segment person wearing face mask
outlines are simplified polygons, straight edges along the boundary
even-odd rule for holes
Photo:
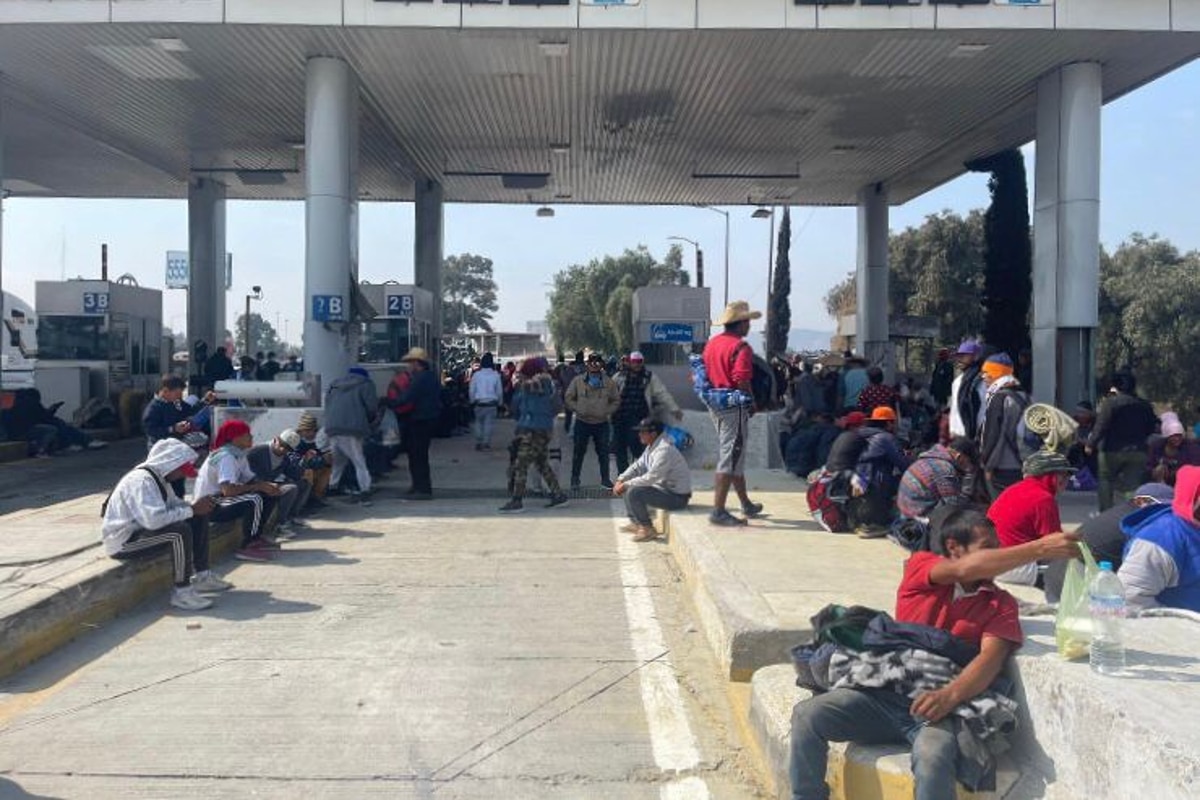
[[[610,420],[620,404],[620,393],[616,382],[604,372],[604,358],[598,353],[591,353],[586,360],[584,373],[576,376],[568,386],[564,398],[565,406],[574,416],[571,480],[571,489],[580,488],[582,466],[590,440],[595,450],[598,461],[602,487],[612,488],[609,459],[610,449]]]
[[[614,448],[619,472],[623,472],[640,457],[644,449],[635,429],[644,418],[651,417],[665,423],[668,414],[676,423],[682,419],[682,412],[676,401],[659,378],[646,368],[644,355],[639,351],[629,353],[627,366],[614,377],[620,397],[620,404],[613,417]]]
[[[220,425],[213,443],[213,449],[199,469],[193,491],[193,500],[209,496],[215,504],[209,518],[215,522],[241,520],[242,542],[234,556],[240,560],[259,562],[269,562],[280,546],[264,531],[282,491],[273,483],[257,479],[247,460],[247,451],[254,444],[250,426],[242,420],[228,420]]]
[[[1077,471],[1062,454],[1051,451],[1040,451],[1024,459],[1022,480],[1003,490],[987,511],[988,517],[995,526],[1000,546],[1004,548],[1025,544],[1062,531],[1062,525],[1056,497],[1066,489],[1070,478]],[[1038,563],[1031,563],[998,576],[996,580],[1023,585],[1037,585],[1039,578]]]

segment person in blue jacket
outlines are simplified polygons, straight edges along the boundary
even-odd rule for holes
[[[1178,608],[1200,613],[1200,466],[1183,466],[1177,474],[1173,505],[1153,504],[1133,513],[1123,520],[1122,529],[1129,538],[1118,574],[1125,589],[1127,601],[1131,607],[1141,609],[1159,606]]]
[[[515,450],[509,478],[511,500],[499,509],[505,514],[524,511],[523,499],[528,471],[531,466],[538,468],[551,494],[547,508],[562,506],[569,502],[548,462],[550,437],[558,410],[555,384],[545,358],[536,357],[525,360],[518,371],[513,399],[514,415],[517,421],[516,434],[510,453]]]

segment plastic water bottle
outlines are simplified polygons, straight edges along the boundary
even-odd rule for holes
[[[1090,654],[1090,664],[1093,671],[1105,675],[1119,675],[1125,671],[1126,659],[1123,638],[1123,629],[1127,611],[1124,588],[1111,563],[1106,561],[1099,564],[1100,570],[1089,587],[1089,608],[1093,627]]]

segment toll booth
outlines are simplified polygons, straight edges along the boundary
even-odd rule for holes
[[[429,350],[436,345],[436,338],[432,336],[433,294],[429,291],[412,285],[391,281],[375,284],[363,281],[358,288],[369,306],[375,310],[375,316],[364,323],[358,362],[371,373],[378,389],[383,392],[396,369],[401,367],[400,359],[414,346]]]
[[[709,339],[711,321],[710,317],[711,291],[709,287],[665,286],[649,286],[636,289],[633,295],[632,311],[635,340],[646,356],[648,363],[669,364],[685,364],[693,345],[705,343]]]
[[[64,401],[63,415],[69,417],[69,408],[78,399],[73,396],[54,396],[57,386],[70,387],[68,394],[87,392],[81,403],[93,398],[116,405],[116,398],[125,390],[155,391],[162,373],[168,366],[170,355],[162,350],[162,291],[137,286],[132,278],[124,277],[116,281],[97,280],[37,281],[35,293],[38,322],[38,381],[45,403]]]

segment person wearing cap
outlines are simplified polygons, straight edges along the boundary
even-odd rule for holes
[[[656,538],[661,534],[654,528],[649,509],[654,508],[670,511],[681,510],[689,504],[692,492],[690,470],[682,454],[678,451],[669,437],[663,434],[665,426],[661,421],[648,417],[640,421],[634,428],[643,446],[643,451],[636,462],[621,473],[613,487],[613,494],[624,499],[627,514],[632,522],[621,529],[634,534],[634,542],[645,542]]]
[[[213,442],[213,448],[199,469],[193,489],[193,498],[211,497],[215,504],[209,519],[215,522],[237,521],[241,524],[242,541],[234,557],[246,561],[265,562],[270,560],[278,546],[267,534],[267,527],[271,520],[281,491],[275,484],[257,479],[247,462],[246,454],[253,444],[253,436],[249,425],[245,421],[233,419],[222,423]]]
[[[199,594],[228,590],[232,585],[213,574],[209,568],[209,536],[206,518],[215,508],[211,497],[199,496],[190,504],[168,490],[172,482],[196,476],[194,462],[196,455],[191,447],[175,439],[165,438],[152,446],[146,460],[124,475],[104,503],[101,537],[105,552],[112,558],[130,559],[168,549],[171,554],[174,586],[170,600],[172,606],[189,611],[202,610],[211,606],[213,601]]]
[[[622,472],[628,467],[631,460],[639,458],[644,448],[635,427],[646,417],[653,417],[665,423],[668,414],[676,421],[682,420],[682,411],[673,397],[659,378],[646,368],[644,355],[639,351],[633,351],[629,354],[627,367],[613,376],[621,400],[619,406],[613,415],[614,443],[618,472]]]
[[[891,520],[900,477],[909,466],[910,460],[903,452],[895,435],[898,419],[895,409],[881,406],[873,410],[866,424],[855,432],[865,442],[859,455],[854,468],[857,491],[847,504],[847,511],[850,522],[861,538],[880,538],[886,535]]]
[[[396,412],[403,431],[403,438],[412,482],[404,497],[410,500],[432,500],[433,491],[429,458],[429,450],[436,425],[441,413],[441,390],[437,378],[431,369],[429,354],[422,348],[414,347],[401,360],[408,365],[411,378],[406,388],[401,391],[397,399],[400,408],[405,409],[403,413]]]
[[[468,394],[474,417],[473,422],[476,451],[490,450],[493,431],[499,408],[503,401],[503,389],[501,376],[494,366],[494,356],[488,351],[479,361],[479,367],[470,376]]]
[[[974,442],[964,437],[954,437],[948,445],[937,444],[924,452],[906,469],[901,478],[897,495],[897,509],[901,517],[926,521],[935,508],[942,506],[959,506],[971,504],[974,485],[973,479],[977,471],[978,448]]]
[[[595,450],[598,462],[601,484],[606,488],[612,488],[610,473],[610,425],[613,415],[621,404],[621,395],[616,381],[604,373],[604,358],[598,353],[591,353],[585,361],[585,372],[573,378],[564,395],[564,404],[567,410],[574,413],[574,427],[570,484],[572,489],[578,489],[581,483],[581,470],[590,440]]]
[[[1148,440],[1158,426],[1158,420],[1151,404],[1136,395],[1136,380],[1131,373],[1118,373],[1112,377],[1112,387],[1108,396],[1101,402],[1095,426],[1086,444],[1087,453],[1099,453],[1099,509],[1103,511],[1113,506],[1118,496],[1125,497],[1144,481]]]
[[[308,502],[309,507],[321,508],[327,505],[324,501],[331,478],[332,468],[332,451],[326,434],[320,427],[316,417],[309,411],[302,411],[295,429],[300,438],[300,443],[287,458],[292,461],[302,470],[303,478],[311,485],[312,489]]]
[[[995,525],[1001,547],[1011,547],[1034,541],[1062,530],[1057,496],[1067,488],[1070,477],[1077,471],[1061,453],[1044,450],[1027,457],[1023,465],[1023,479],[1002,491],[988,509],[988,516]],[[1035,585],[1039,578],[1038,564],[1028,564],[1018,570],[1002,575],[998,579],[1009,583]]]
[[[968,339],[961,343],[955,354],[956,362],[960,372],[952,383],[950,405],[950,436],[964,436],[977,441],[979,429],[982,423],[983,411],[986,388],[981,377],[979,358],[982,352],[982,347],[978,342]]]
[[[1182,466],[1178,473],[1171,504],[1143,508],[1122,520],[1122,529],[1129,539],[1118,574],[1125,589],[1127,601],[1132,608],[1141,609],[1159,606],[1182,609],[1200,613],[1200,466]]]
[[[1149,449],[1146,467],[1152,481],[1174,486],[1177,472],[1183,466],[1200,466],[1200,443],[1186,438],[1184,426],[1175,412],[1166,411],[1160,416],[1161,436],[1152,440]]]
[[[253,446],[247,452],[247,462],[258,480],[272,482],[280,488],[277,534],[285,538],[295,535],[295,528],[305,528],[309,526],[297,516],[307,503],[312,487],[304,478],[304,470],[298,461],[289,457],[303,444],[299,433],[292,429],[285,429],[268,443]]]
[[[1106,561],[1112,564],[1115,570],[1119,570],[1123,563],[1125,550],[1129,540],[1122,527],[1124,520],[1140,509],[1153,505],[1171,505],[1174,497],[1173,487],[1160,483],[1148,483],[1138,487],[1131,499],[1120,502],[1112,508],[1086,520],[1076,531],[1082,542],[1088,546],[1097,563]],[[1049,563],[1043,575],[1046,598],[1048,602],[1057,603],[1061,598],[1068,561],[1061,560]]]
[[[510,500],[498,510],[502,513],[521,513],[524,509],[523,499],[525,494],[529,468],[538,469],[551,495],[547,508],[566,506],[569,498],[562,490],[553,469],[549,465],[549,444],[556,415],[556,388],[544,358],[534,357],[525,360],[519,370],[513,400],[513,408],[516,419],[516,434],[510,450],[512,457],[508,479]]]
[[[718,441],[718,453],[714,484],[714,508],[709,517],[710,523],[722,526],[744,526],[748,520],[736,517],[726,509],[728,494],[732,487],[739,498],[744,516],[750,518],[762,512],[762,505],[752,501],[747,492],[744,471],[749,419],[753,409],[751,405],[736,405],[726,408],[710,409]],[[761,312],[751,310],[747,301],[738,300],[729,303],[715,323],[724,330],[708,341],[703,352],[703,361],[710,384],[715,390],[737,390],[747,397],[753,397],[753,356],[751,346],[745,341],[752,320],[761,318]]]
[[[338,491],[347,466],[354,466],[356,488],[348,494],[361,501],[367,502],[373,485],[363,450],[364,441],[370,436],[377,413],[378,401],[375,386],[366,370],[360,367],[352,367],[345,376],[333,381],[326,392],[325,403],[324,430],[329,439],[332,456],[331,486]]]
[[[991,497],[994,501],[1005,488],[1021,480],[1023,456],[1019,436],[1024,413],[1031,401],[1014,375],[1014,367],[1009,355],[1001,352],[988,357],[980,369],[986,388],[983,426],[980,431],[980,460]]]

